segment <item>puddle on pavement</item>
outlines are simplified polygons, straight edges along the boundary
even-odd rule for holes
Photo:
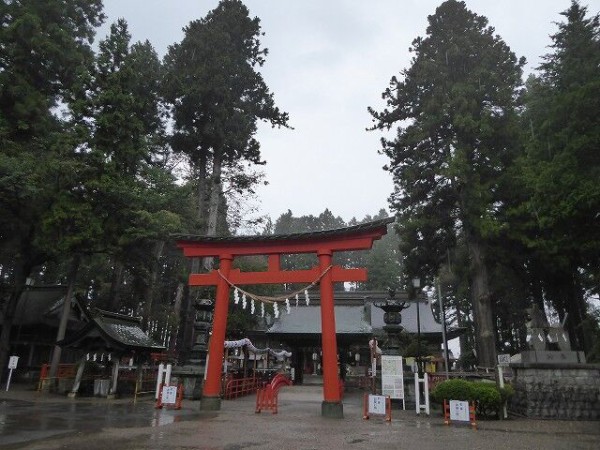
[[[149,427],[156,428],[182,421],[195,420],[208,417],[198,412],[189,409],[175,410],[164,409],[156,410],[153,404],[119,404],[85,403],[81,402],[75,403],[62,402],[58,403],[37,403],[14,400],[2,400],[0,404],[0,445],[4,445],[19,442],[25,443],[52,436],[72,432],[87,433],[100,431],[105,428]]]

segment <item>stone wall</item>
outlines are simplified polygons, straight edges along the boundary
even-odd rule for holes
[[[515,394],[510,403],[510,411],[527,417],[553,419],[588,420],[600,420],[600,364],[560,364],[520,363],[522,364],[510,364],[514,374],[513,386],[515,390]]]

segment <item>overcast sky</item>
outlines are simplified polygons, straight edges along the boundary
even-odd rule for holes
[[[267,60],[261,71],[280,109],[288,112],[293,130],[260,127],[258,137],[266,164],[265,171],[270,184],[258,190],[260,211],[275,220],[289,209],[296,215],[318,215],[327,208],[346,221],[375,214],[382,208],[388,209],[387,199],[393,190],[391,176],[381,168],[388,160],[378,153],[380,133],[364,131],[372,123],[367,106],[383,109],[381,94],[392,76],[409,67],[411,56],[408,49],[415,37],[425,35],[427,16],[434,13],[441,0],[243,0],[252,17],[259,16],[264,35],[261,39],[262,46],[269,49]],[[570,0],[466,0],[468,8],[480,15],[484,15],[516,55],[527,59],[526,72],[531,72],[540,62],[539,57],[548,52],[549,36],[557,30],[553,23],[562,19],[559,13],[569,8]],[[122,17],[127,20],[134,41],[148,39],[162,58],[169,45],[181,41],[184,27],[191,21],[201,18],[218,5],[218,0],[104,0],[107,25]],[[591,14],[600,10],[600,0],[581,0]]]

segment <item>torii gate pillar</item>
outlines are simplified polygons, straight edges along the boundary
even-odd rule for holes
[[[387,226],[394,219],[389,218],[378,221],[335,230],[312,233],[300,233],[288,235],[220,237],[196,236],[182,236],[176,241],[186,257],[218,257],[220,269],[206,274],[190,274],[189,286],[217,285],[212,335],[210,339],[206,382],[204,383],[201,404],[202,410],[219,410],[221,402],[221,379],[229,300],[230,283],[234,285],[300,283],[312,283],[320,279],[322,348],[323,354],[323,390],[322,415],[328,417],[343,418],[343,405],[341,401],[340,381],[338,377],[336,332],[333,287],[335,282],[356,281],[367,281],[366,269],[347,269],[332,265],[333,253],[337,251],[361,250],[371,248],[374,240],[379,239],[387,232]],[[282,271],[280,267],[281,254],[313,253],[318,256],[319,266],[309,270]],[[234,257],[247,255],[268,255],[268,269],[264,272],[242,272],[232,268]]]
[[[337,350],[337,346],[332,278],[330,272],[327,272],[321,280],[320,286],[321,306],[321,317],[323,372],[323,385],[324,399],[322,403],[322,416],[343,418],[343,405],[341,401],[339,378],[338,379]],[[319,262],[319,266],[322,272],[326,270],[331,264],[332,260],[332,252],[328,251],[320,251],[318,254]]]

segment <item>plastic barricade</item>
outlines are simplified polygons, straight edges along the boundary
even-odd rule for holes
[[[278,393],[280,388],[284,386],[289,386],[293,384],[291,380],[282,374],[277,374],[270,383],[263,388],[257,390],[256,405],[255,413],[259,413],[263,410],[271,410],[273,414],[277,414],[278,410]]]

